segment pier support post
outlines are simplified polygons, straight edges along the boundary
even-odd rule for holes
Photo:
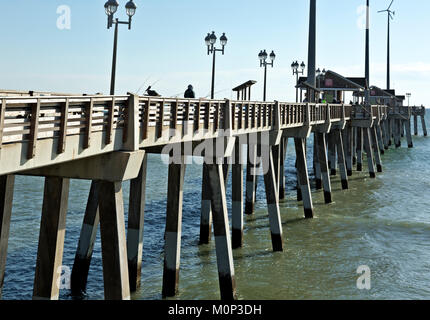
[[[244,211],[243,206],[243,167],[241,163],[242,157],[242,146],[239,141],[239,139],[236,139],[234,150],[234,161],[232,165],[232,248],[234,249],[242,247],[243,243],[243,215]]]
[[[413,144],[411,130],[411,120],[409,117],[409,119],[405,121],[406,136],[408,145],[408,148],[413,148]]]
[[[4,281],[5,270],[7,255],[8,243],[11,217],[13,196],[14,185],[15,175],[6,175],[0,177],[0,298],[1,300]]]
[[[333,131],[332,131],[327,134],[328,146],[328,161],[330,169],[330,175],[336,175],[336,147],[334,133]]]
[[[347,171],[347,176],[352,176],[353,164],[353,129],[351,126],[347,125],[343,131],[342,129],[342,137],[344,145],[344,152]]]
[[[376,178],[375,170],[374,166],[373,153],[371,139],[370,128],[364,128],[363,133],[364,146],[367,157],[368,164],[369,174],[371,178]]]
[[[315,178],[316,187],[317,191],[322,189],[322,179],[321,164],[319,160],[318,153],[318,143],[317,132],[314,132],[313,154],[313,162]]]
[[[357,127],[357,144],[356,148],[357,152],[357,171],[361,172],[362,171],[363,155],[363,129],[359,127]]]
[[[281,155],[280,162],[280,175],[279,194],[279,198],[280,200],[285,199],[285,182],[286,184],[285,175],[285,164],[286,154],[287,148],[288,138],[283,137],[281,138],[280,153],[280,157]]]
[[[200,233],[200,237],[199,244],[207,244],[210,242],[212,225],[212,214],[210,196],[208,182],[207,165],[203,164],[202,175],[202,191],[201,210]]]
[[[376,135],[378,143],[379,150],[381,155],[385,154],[385,151],[383,138],[381,124],[375,124]]]
[[[331,191],[331,184],[328,164],[327,157],[327,152],[325,134],[323,133],[315,133],[317,140],[317,146],[318,160],[320,165],[321,175],[324,192],[324,199],[327,204],[332,202]]]
[[[373,126],[373,127],[368,130],[370,130],[371,138],[375,160],[377,168],[377,172],[381,173],[382,171],[382,162],[380,152],[379,143],[377,135],[377,131],[376,126]]]
[[[310,187],[306,160],[305,151],[305,146],[304,140],[306,139],[300,138],[294,138],[297,160],[297,171],[298,183],[299,187],[298,190],[300,190],[302,195],[304,210],[305,218],[313,218],[313,207]]]
[[[165,249],[164,266],[162,292],[163,297],[171,297],[176,295],[178,289],[179,277],[180,256],[181,244],[182,216],[183,190],[185,171],[184,157],[182,157],[180,164],[169,163],[168,184],[168,192],[165,235]],[[221,171],[222,173],[222,165],[220,165]]]
[[[425,114],[421,115],[421,119],[423,134],[425,136],[427,136],[427,130],[425,120],[425,116],[423,115]]]
[[[401,127],[400,129],[401,121],[402,120],[396,119],[394,121],[394,137],[395,147],[397,148],[401,147],[401,140],[400,135]]]
[[[220,292],[222,300],[234,300],[236,297],[236,286],[235,281],[233,259],[230,235],[227,209],[225,188],[222,169],[222,165],[212,164],[206,166],[207,167],[210,195],[213,212],[213,218],[215,242],[219,277]]]
[[[87,280],[95,241],[99,222],[99,190],[98,188],[99,182],[95,181],[92,181],[82,227],[79,240],[71,275],[71,287],[72,295],[78,296],[86,291]]]
[[[247,156],[246,179],[246,193],[245,210],[245,214],[250,215],[254,213],[254,209],[256,196],[256,192],[258,179],[257,170],[258,170],[257,163],[257,144],[248,144]],[[249,138],[248,141],[249,143]]]
[[[340,173],[341,177],[341,181],[342,189],[344,190],[348,189],[348,177],[347,173],[345,160],[345,156],[342,137],[341,130],[337,129],[333,132],[335,145],[336,146],[338,163]]]
[[[393,144],[394,140],[394,136],[395,132],[394,128],[395,120],[393,119],[389,119],[388,122],[388,146],[391,146]]]
[[[124,213],[122,186],[122,182],[116,182],[100,181],[99,190],[99,202],[100,224],[104,287],[105,300],[126,300],[130,299],[129,277],[128,273]]]
[[[69,189],[69,179],[65,178],[51,177],[45,177],[45,183],[41,222],[36,266],[34,282],[33,299],[46,299],[57,300],[59,297],[59,287],[63,254],[66,223],[66,219]]]
[[[415,115],[413,115],[414,129],[414,135],[417,136],[418,134],[418,117],[415,113]]]
[[[129,276],[130,291],[134,292],[140,287],[141,283],[142,250],[143,246],[144,216],[145,205],[146,187],[147,155],[146,153],[145,153],[139,173],[138,177],[130,181],[129,208],[128,217],[127,240],[127,252]]]
[[[273,159],[274,157],[274,153],[272,148],[277,147],[264,146],[268,148],[267,152],[263,152],[263,163],[264,177],[266,196],[267,206],[269,215],[271,236],[272,242],[273,251],[283,251],[282,228],[279,205],[277,188],[276,181],[276,172],[274,163]]]

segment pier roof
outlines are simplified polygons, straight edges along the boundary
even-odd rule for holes
[[[364,91],[366,81],[365,78],[360,78],[354,77],[348,78],[341,75],[333,71],[328,70],[325,75],[326,76],[320,75],[317,79],[317,83],[320,82],[319,89],[322,91]],[[307,81],[307,77],[300,77],[299,82],[298,89],[302,86],[303,83]]]
[[[241,91],[257,83],[257,81],[253,80],[248,80],[248,81],[232,89],[234,91]]]

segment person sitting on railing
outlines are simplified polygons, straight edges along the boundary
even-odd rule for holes
[[[186,90],[184,94],[184,98],[188,98],[193,99],[195,98],[195,94],[193,90],[193,86],[191,85],[189,85],[187,90]]]

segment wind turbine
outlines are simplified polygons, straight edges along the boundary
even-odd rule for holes
[[[387,12],[388,26],[387,46],[387,90],[391,89],[390,88],[390,19],[393,19],[394,14],[395,16],[395,11],[391,11],[390,9],[394,1],[395,0],[392,0],[388,8],[385,10],[378,11],[378,13],[380,13]]]

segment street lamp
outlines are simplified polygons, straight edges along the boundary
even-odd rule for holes
[[[266,101],[266,93],[267,73],[267,66],[269,65],[273,68],[275,57],[276,59],[276,56],[273,50],[269,56],[271,62],[267,62],[268,55],[266,51],[267,50],[261,50],[258,56],[260,61],[260,67],[264,67],[264,84],[263,101]]]
[[[214,99],[214,94],[215,72],[215,60],[216,52],[219,51],[224,55],[224,50],[228,40],[224,32],[220,38],[220,42],[222,47],[222,49],[217,49],[215,46],[217,39],[214,30],[211,35],[209,32],[205,38],[205,43],[207,47],[207,53],[208,55],[213,54],[212,78],[211,91],[211,99]]]
[[[410,105],[409,100],[411,96],[411,93],[406,93],[406,97],[408,98],[408,108]]]
[[[298,79],[299,81],[298,75],[301,74],[302,74],[303,76],[306,65],[303,61],[300,65],[297,60],[291,64],[292,72],[293,70],[293,75],[296,75],[296,102],[298,102]]]
[[[137,7],[133,1],[134,0],[130,0],[125,6],[126,10],[126,14],[128,15],[129,19],[128,21],[119,21],[118,18],[114,20],[114,14],[116,13],[119,6],[118,2],[115,0],[108,0],[104,6],[106,14],[108,17],[108,21],[107,28],[109,29],[115,24],[114,42],[112,67],[111,82],[110,94],[113,95],[115,94],[115,87],[116,65],[117,50],[118,34],[118,25],[123,24],[128,25],[128,28],[130,31],[131,27],[132,18],[135,14]]]
[[[324,78],[326,74],[326,70],[324,69],[321,71],[319,67],[316,71],[316,73],[318,80],[318,89],[322,88],[321,87],[321,76],[324,76]]]

